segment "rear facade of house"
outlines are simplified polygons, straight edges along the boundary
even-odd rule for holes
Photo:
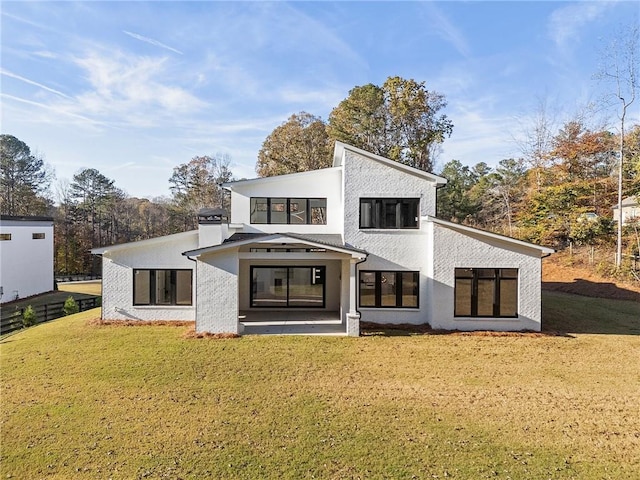
[[[93,250],[103,258],[103,319],[195,320],[197,332],[242,333],[254,320],[301,319],[335,322],[343,334],[359,335],[359,322],[429,324],[434,328],[464,330],[541,330],[540,296],[541,258],[553,250],[442,220],[436,217],[436,191],[447,182],[442,178],[338,142],[335,149],[333,167],[304,173],[232,182],[223,185],[231,194],[231,215],[219,209],[201,211],[197,231]]]

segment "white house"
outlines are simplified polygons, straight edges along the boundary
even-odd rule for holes
[[[359,322],[429,324],[434,328],[465,330],[541,330],[541,258],[554,250],[436,218],[436,190],[446,184],[445,179],[338,142],[335,147],[333,167],[315,171],[226,183],[222,186],[231,194],[231,216],[220,210],[201,211],[199,230],[143,241],[95,249],[103,259],[103,319],[166,319],[195,320],[197,332],[255,332],[257,323],[302,322],[312,326],[332,325],[333,331],[358,336]]]
[[[54,259],[53,236],[53,218],[49,217],[0,215],[0,302],[2,303],[54,290]]]
[[[635,219],[640,218],[640,207],[637,196],[631,196],[623,199],[621,204],[622,208],[622,225],[628,224],[631,220]],[[613,207],[613,221],[617,222],[619,217],[618,205]]]

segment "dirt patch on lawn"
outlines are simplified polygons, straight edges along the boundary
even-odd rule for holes
[[[623,282],[612,278],[607,278],[600,275],[593,269],[577,265],[566,265],[564,257],[552,258],[553,256],[543,260],[542,277],[542,286],[544,290],[556,291],[592,297],[635,301],[640,302],[640,283]]]

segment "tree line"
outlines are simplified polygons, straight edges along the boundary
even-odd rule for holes
[[[100,269],[90,252],[91,248],[146,239],[197,228],[197,211],[202,207],[223,206],[228,202],[219,185],[233,179],[229,157],[223,154],[198,156],[174,168],[169,181],[170,196],[151,199],[131,197],[115,185],[115,181],[93,168],[82,168],[69,180],[59,180],[51,193],[54,174],[39,155],[33,153],[28,145],[14,136],[4,134],[0,136],[1,161],[0,184],[0,213],[7,215],[51,215],[54,219],[55,270],[57,274],[92,273]],[[349,94],[332,112],[328,124],[308,113],[295,114],[266,138],[258,155],[256,170],[259,176],[277,175],[328,167],[332,161],[333,141],[339,140],[395,160],[424,169],[432,168],[436,147],[451,133],[453,126],[450,120],[439,111],[447,105],[443,95],[426,89],[424,82],[391,77],[381,86],[370,84],[353,88]]]
[[[640,125],[633,125],[616,133],[606,128],[594,128],[580,115],[556,129],[542,106],[519,143],[521,156],[501,160],[494,168],[482,161],[470,167],[454,159],[436,170],[435,161],[440,146],[453,131],[453,123],[440,111],[447,105],[444,95],[427,89],[424,82],[390,76],[382,86],[370,84],[353,88],[342,102],[332,110],[327,121],[306,112],[295,113],[266,137],[257,157],[256,170],[259,176],[281,175],[332,166],[333,142],[341,141],[410,166],[439,174],[448,180],[448,185],[438,192],[438,217],[560,249],[570,245],[595,244],[611,245],[615,226],[610,213],[618,201],[618,186],[623,196],[640,195]],[[55,220],[55,264],[57,273],[66,274],[96,271],[89,249],[101,246],[145,239],[196,228],[196,213],[201,207],[228,206],[219,184],[233,179],[229,157],[224,155],[198,156],[174,168],[169,181],[170,196],[150,200],[130,197],[96,169],[86,168],[76,173],[71,180],[56,183],[56,205],[49,194],[53,175],[41,159],[23,142],[10,135],[1,135],[2,173],[0,181],[0,209],[3,214],[24,215],[51,214]],[[640,243],[629,230],[624,237],[625,254],[638,256]]]
[[[198,156],[174,168],[169,181],[170,196],[151,199],[131,197],[115,185],[115,181],[93,168],[82,168],[69,180],[60,180],[54,186],[55,193],[51,191],[54,176],[51,170],[38,155],[32,153],[30,147],[14,136],[3,134],[0,138],[0,212],[5,215],[20,216],[46,215],[54,217],[54,261],[56,274],[96,273],[100,269],[90,252],[91,248],[152,238],[197,228],[197,212],[200,208],[223,204],[223,195],[219,184],[231,180],[230,160],[226,155]]]

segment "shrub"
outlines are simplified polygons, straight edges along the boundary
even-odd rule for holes
[[[65,315],[69,315],[74,314],[79,312],[79,307],[78,305],[72,296],[69,296],[65,301],[63,308],[63,311]]]
[[[22,316],[23,320],[23,326],[26,328],[35,325],[37,318],[35,311],[31,305],[28,305],[25,309]]]

